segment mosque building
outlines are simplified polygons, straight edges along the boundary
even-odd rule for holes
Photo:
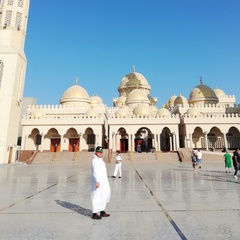
[[[24,50],[30,0],[0,0],[0,124],[0,164],[13,162],[17,160],[19,151],[46,152],[70,152],[93,151],[98,144],[108,151],[109,157],[113,151],[120,150],[121,152],[176,151],[180,148],[219,149],[224,147],[234,149],[240,146],[240,105],[235,104],[235,96],[226,95],[224,91],[217,88],[213,90],[200,80],[200,84],[194,87],[187,98],[181,95],[177,96],[170,96],[169,101],[160,109],[156,108],[157,98],[150,95],[151,89],[147,79],[133,68],[132,72],[123,77],[118,87],[118,97],[113,99],[113,107],[106,106],[99,95],[90,95],[83,87],[79,86],[78,81],[64,92],[60,99],[59,105],[36,105],[34,99],[29,99],[30,104],[27,109],[22,109],[23,95],[27,61]],[[17,141],[20,121],[21,121],[21,141]],[[24,111],[24,116],[20,117]]]
[[[64,92],[60,100],[60,105],[54,106],[43,106],[33,105],[28,108],[27,115],[22,118],[22,150],[33,150],[57,152],[66,151],[72,152],[79,151],[93,151],[97,145],[101,145],[110,152],[118,150],[122,152],[151,151],[176,151],[180,148],[219,149],[226,147],[232,149],[240,146],[240,106],[235,105],[235,97],[226,95],[223,90],[217,88],[213,90],[202,82],[200,78],[200,84],[193,88],[189,95],[188,99],[181,95],[177,96],[171,96],[168,102],[160,109],[156,108],[157,98],[150,95],[151,88],[146,78],[141,74],[136,72],[134,67],[132,72],[123,77],[118,87],[119,97],[113,99],[113,107],[109,107],[104,104],[100,96],[96,95],[89,97],[89,93],[85,89],[78,85],[78,81],[76,78],[76,83]]]

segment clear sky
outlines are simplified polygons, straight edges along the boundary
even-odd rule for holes
[[[200,83],[200,76],[202,76],[203,83],[213,89],[217,87],[221,89],[228,95],[235,95],[236,103],[240,103],[240,0],[66,0],[31,0],[25,50],[28,62],[24,96],[37,98],[37,104],[57,104],[65,91],[75,83],[75,78],[78,77],[80,85],[88,92],[89,96],[99,95],[105,104],[111,107],[113,106],[112,99],[119,96],[117,89],[123,77],[132,71],[132,66],[147,79],[151,89],[150,95],[159,99],[156,107],[160,107],[167,102],[172,95],[183,95],[188,99],[192,89]]]

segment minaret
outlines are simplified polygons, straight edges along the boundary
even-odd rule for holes
[[[0,164],[5,163],[10,163],[15,161],[17,157],[17,142],[20,117],[24,86],[27,61],[24,51],[29,6],[30,0],[0,0]]]

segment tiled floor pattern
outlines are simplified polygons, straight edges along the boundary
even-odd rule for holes
[[[225,173],[223,160],[213,162],[205,161],[202,169],[194,173],[189,162],[168,161],[158,160],[154,154],[137,156],[132,154],[131,159],[124,159],[123,168],[123,178],[109,179],[113,196],[106,210],[112,215],[99,221],[91,220],[90,183],[90,159],[83,161],[60,164],[56,163],[31,165],[14,164],[10,165],[0,165],[0,240],[75,240],[119,240],[200,239],[222,240],[229,239],[240,239],[240,178],[236,180],[231,173]],[[109,176],[113,173],[115,163],[107,164]]]

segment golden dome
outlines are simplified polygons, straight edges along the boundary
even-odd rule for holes
[[[139,103],[145,103],[149,104],[150,101],[149,100],[147,94],[144,90],[140,89],[135,89],[131,91],[128,96],[126,100],[126,104]]]
[[[63,95],[63,96],[60,100],[60,104],[65,105],[78,105],[81,103],[85,104],[89,104],[90,102],[89,96],[86,90],[80,86],[76,85],[75,85],[67,89]]]
[[[146,79],[143,75],[137,72],[133,71],[133,72],[128,74],[122,79],[120,84],[118,88],[118,90],[121,94],[122,95],[126,95],[131,91],[134,89],[145,89],[148,94],[151,88]]]
[[[201,83],[202,84],[200,84],[194,88],[191,92],[188,100],[189,104],[195,104],[199,103],[208,104],[214,104],[218,103],[218,98],[213,90],[209,87],[208,86]]]
[[[133,113],[136,115],[141,116],[150,116],[154,115],[153,112],[152,112],[150,107],[144,104],[139,104],[138,106],[133,109]]]
[[[179,96],[175,98],[174,102],[174,106],[178,105],[179,104],[183,105],[188,104],[188,102],[186,98],[180,94]]]
[[[162,108],[157,111],[157,115],[160,116],[166,117],[171,116],[171,115],[170,111],[165,108]]]

